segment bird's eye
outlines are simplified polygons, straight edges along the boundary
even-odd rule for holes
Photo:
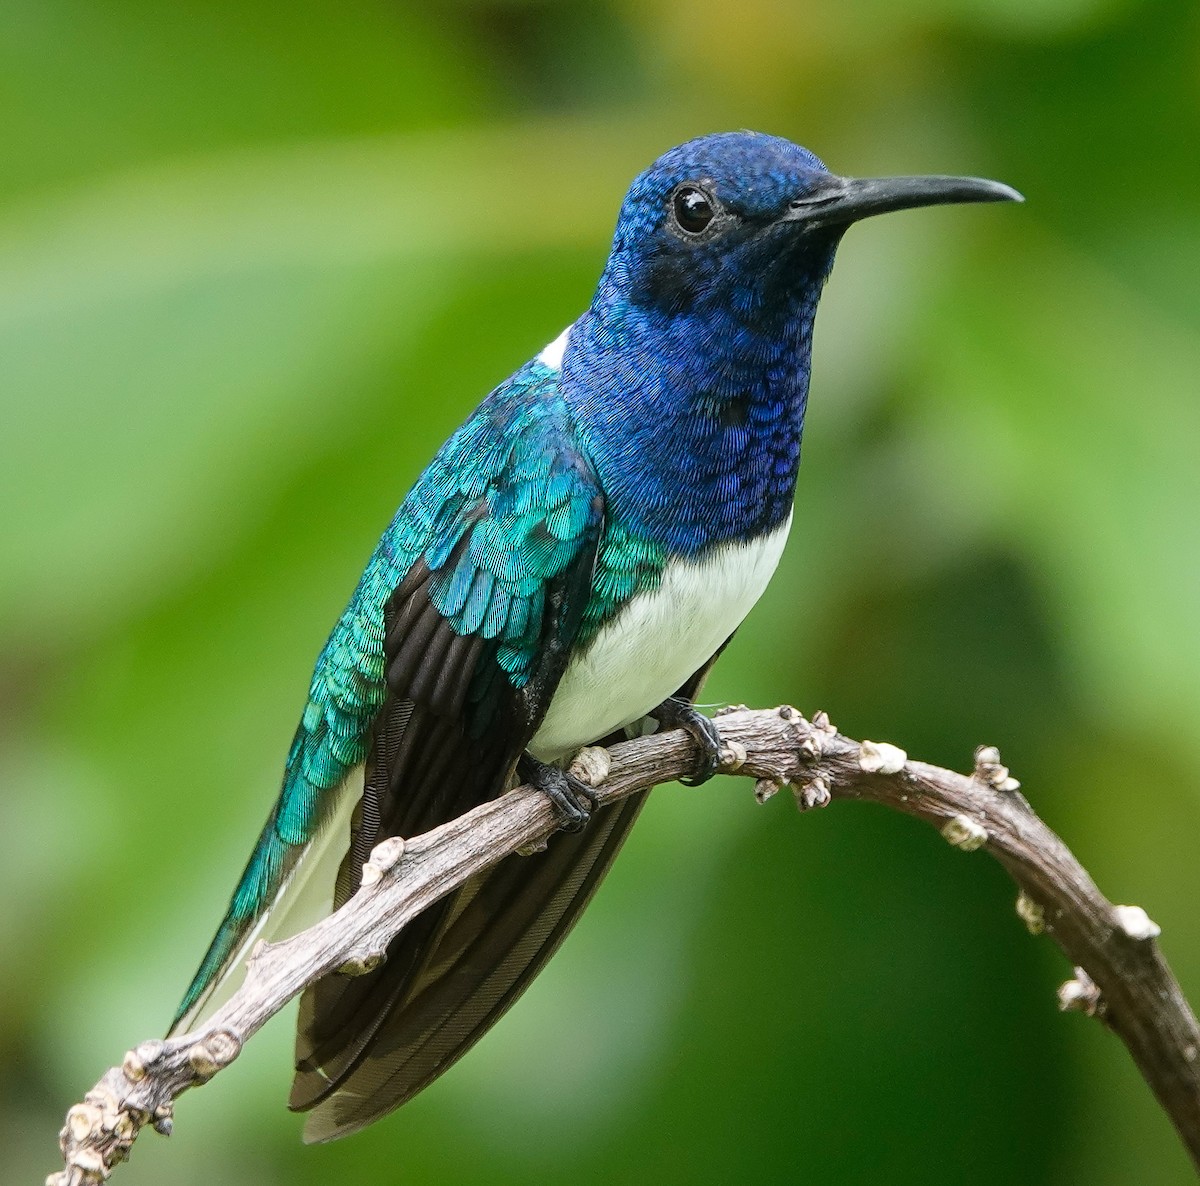
[[[712,221],[715,215],[714,200],[704,190],[692,185],[682,185],[674,193],[672,199],[672,211],[674,219],[682,231],[688,234],[696,235],[702,233]]]

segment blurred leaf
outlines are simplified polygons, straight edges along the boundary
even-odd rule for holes
[[[1110,723],[1156,727],[1191,748],[1195,707],[1200,701],[1200,627],[1194,594],[1200,585],[1200,555],[1194,547],[1194,508],[1200,504],[1200,467],[1194,463],[1200,423],[1194,376],[1200,372],[1200,351],[1193,340],[1104,271],[1028,231],[998,238],[997,250],[981,257],[953,303],[941,311],[942,334],[927,361],[931,395],[924,411],[942,466],[927,475],[938,490],[980,505],[1013,546],[1026,548],[1055,605],[1055,627],[1077,671],[1077,685]]]
[[[596,159],[611,160],[611,133],[579,131],[564,152],[554,127],[465,138],[361,142],[191,162],[99,184],[86,193],[10,214],[0,228],[0,363],[9,425],[0,472],[0,504],[21,509],[8,536],[0,586],[0,616],[72,636],[117,605],[186,579],[212,550],[228,546],[227,511],[272,481],[271,462],[332,432],[359,433],[356,380],[412,339],[446,300],[468,265],[533,248],[584,242],[603,248],[620,180],[579,189],[573,179]],[[77,573],[88,573],[88,599],[78,597]],[[543,167],[553,146],[558,168]]]
[[[153,159],[209,150],[229,144],[312,139],[451,123],[486,111],[487,90],[480,85],[483,60],[473,59],[454,25],[417,4],[394,5],[365,0],[297,0],[286,7],[221,0],[163,8],[145,0],[82,2],[78,0],[11,0],[0,9],[0,85],[12,100],[0,105],[0,137],[9,149],[0,163],[0,187],[10,193]]]

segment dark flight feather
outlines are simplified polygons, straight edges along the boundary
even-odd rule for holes
[[[551,882],[527,887],[523,870],[469,884],[414,919],[391,944],[386,963],[372,975],[354,978],[333,974],[310,988],[302,998],[290,1107],[316,1110],[307,1130],[311,1139],[327,1139],[358,1128],[402,1102],[458,1057],[495,1019],[497,1002],[517,984],[521,987],[548,955],[538,957],[560,916],[603,851],[606,830],[597,820],[579,850],[591,855],[577,875],[565,846]],[[503,792],[511,783],[516,762],[538,726],[562,673],[587,600],[602,521],[602,505],[596,495],[587,534],[568,566],[543,584],[536,664],[525,686],[515,689],[498,664],[498,640],[457,632],[435,604],[441,574],[472,563],[472,532],[467,530],[437,573],[420,560],[398,585],[385,613],[384,660],[388,692],[373,727],[361,805],[354,822],[352,840],[338,876],[335,908],[357,888],[370,849],[387,835],[417,835]],[[487,583],[474,580],[470,591],[477,596],[497,596]],[[487,608],[474,610],[473,625],[482,626]],[[488,510],[482,505],[470,518],[482,524]],[[370,1085],[387,1081],[377,1094]]]
[[[331,976],[304,994],[297,1044],[297,1072],[289,1105],[298,1110],[314,1108],[304,1131],[307,1141],[329,1141],[363,1128],[411,1098],[462,1056],[521,994],[566,937],[610,867],[647,798],[645,792],[599,811],[583,833],[554,835],[544,853],[509,857],[488,874],[475,878],[414,920],[392,944],[385,965],[365,977]],[[503,786],[483,787],[479,770],[451,740],[454,724],[420,718],[415,728],[430,730],[419,748],[427,759],[413,770],[424,773],[415,785],[406,782],[407,770],[389,766],[390,796],[378,834],[416,834],[467,809],[467,799],[490,797],[508,785],[518,752],[496,739],[491,755],[502,753]],[[712,660],[678,692],[692,700],[712,665]],[[443,804],[440,789],[457,786],[455,800]],[[416,713],[427,710],[410,708],[409,731]],[[398,647],[399,635],[389,629],[389,636]],[[378,781],[373,767],[367,786]],[[369,854],[369,843],[354,847]]]

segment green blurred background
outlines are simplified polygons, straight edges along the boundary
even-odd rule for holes
[[[750,126],[800,139],[843,173],[964,172],[998,177],[1025,190],[1026,207],[945,209],[874,220],[850,233],[822,308],[798,515],[782,570],[709,684],[710,699],[827,710],[842,728],[963,769],[977,743],[997,743],[1032,799],[1116,899],[1146,906],[1185,987],[1200,999],[1195,842],[1200,830],[1200,554],[1195,535],[1200,492],[1200,6],[1132,0],[607,0],[603,3],[194,0],[8,0],[0,10],[0,1037],[0,1139],[7,1182],[38,1181],[55,1166],[61,1114],[132,1042],[161,1032],[210,935],[271,798],[314,656],[381,528],[429,455],[487,389],[558,333],[590,297],[626,182],[665,147],[700,132]],[[354,1140],[311,1150],[286,1110],[291,1018],[277,1019],[214,1086],[184,1097],[170,1143],[147,1135],[118,1181],[169,1186],[305,1183],[1172,1183],[1190,1180],[1175,1138],[1117,1042],[1089,1021],[1055,1014],[1054,988],[1070,971],[1049,942],[1028,937],[1013,913],[1013,888],[985,856],[963,856],[916,823],[864,806],[797,816],[785,795],[757,809],[745,785],[715,783],[700,791],[660,790],[593,908],[545,975],[473,1055],[404,1110]]]

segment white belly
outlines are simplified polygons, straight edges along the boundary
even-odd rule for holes
[[[600,632],[585,653],[571,661],[555,693],[542,724],[530,744],[531,753],[543,760],[554,760],[635,721],[673,694],[692,674],[702,667],[739,625],[765,589],[782,553],[792,518],[769,535],[751,543],[725,545],[700,561],[670,561],[658,589],[638,595]]]

